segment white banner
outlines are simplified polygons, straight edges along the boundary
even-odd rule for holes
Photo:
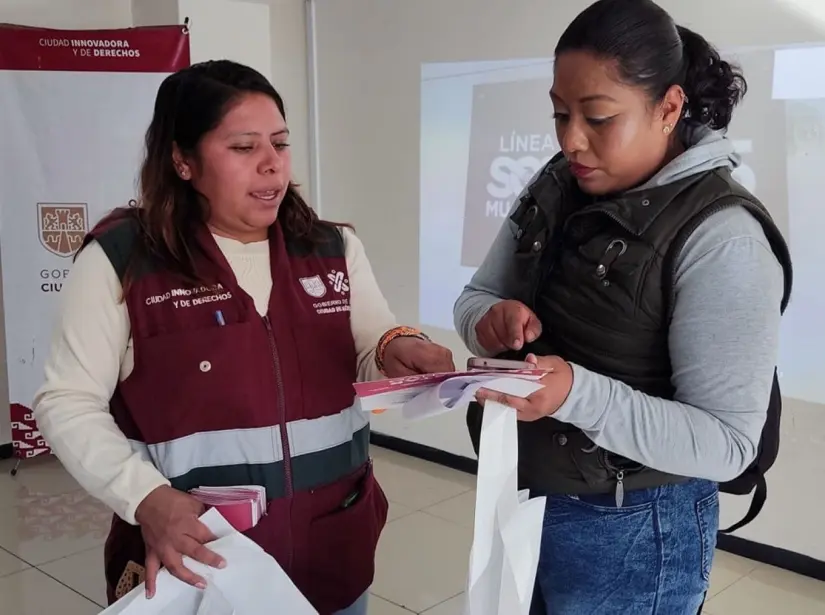
[[[145,132],[149,124],[158,87],[165,76],[189,64],[189,39],[181,26],[138,28],[123,30],[64,31],[0,25],[0,251],[13,445],[17,457],[32,457],[49,451],[31,419],[31,402],[43,379],[43,364],[49,348],[59,294],[84,235],[104,214],[134,199]]]

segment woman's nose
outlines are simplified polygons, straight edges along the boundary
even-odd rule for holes
[[[274,173],[280,171],[283,165],[280,153],[274,146],[270,146],[266,151],[263,159],[261,162],[261,172],[266,173]]]
[[[588,147],[588,140],[578,121],[572,121],[565,127],[564,132],[559,140],[563,151],[567,155],[578,152],[585,151]]]

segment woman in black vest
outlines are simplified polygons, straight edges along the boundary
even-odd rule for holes
[[[543,380],[544,388],[525,400],[482,390],[478,399],[503,402],[519,412],[520,486],[548,496],[537,583],[538,604],[554,615],[619,614],[694,615],[701,608],[708,586],[719,521],[718,483],[732,480],[747,470],[756,457],[770,399],[777,357],[780,314],[790,289],[790,263],[784,241],[763,206],[731,176],[741,161],[724,133],[747,87],[743,76],[697,33],[676,25],[665,11],[649,0],[600,0],[581,13],[558,40],[551,98],[561,153],[533,178],[455,308],[456,326],[469,348],[479,355],[524,358],[552,371]],[[480,407],[468,413],[468,423],[478,449]]]

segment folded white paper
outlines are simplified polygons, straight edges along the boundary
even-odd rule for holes
[[[474,398],[479,389],[483,388],[519,397],[526,397],[543,387],[534,379],[528,379],[505,377],[498,377],[492,378],[488,377],[484,378],[478,377],[456,377],[432,386],[405,403],[402,408],[402,416],[408,420],[419,420],[436,416],[460,408],[466,408]]]
[[[259,546],[235,530],[215,509],[210,509],[200,519],[218,539],[206,545],[227,560],[227,566],[222,569],[211,568],[185,557],[184,564],[191,570],[207,579],[208,587],[202,591],[178,580],[164,569],[158,574],[156,595],[150,600],[145,597],[145,586],[141,585],[101,613],[101,615],[255,615],[272,612],[275,607],[278,612],[293,615],[319,615],[296,587],[276,561]]]
[[[529,615],[538,563],[546,498],[529,499],[529,493],[517,491],[517,474],[518,456],[517,413],[514,409],[489,401],[485,404],[480,443],[473,545],[470,556],[464,615]],[[483,373],[473,372],[417,376],[401,379],[355,385],[363,411],[373,411],[377,409],[400,410],[406,420],[421,420],[459,409],[465,409],[481,387],[524,399],[544,386],[539,381],[545,372],[533,370],[520,373]]]
[[[203,593],[202,599],[195,615],[236,615],[236,611],[230,602],[218,588],[214,582],[209,582]]]
[[[404,417],[408,419],[418,419],[436,415],[458,408],[470,401],[473,395],[479,388],[495,381],[504,380],[511,382],[515,380],[538,381],[546,374],[548,370],[531,369],[527,370],[472,370],[461,372],[423,374],[365,382],[353,383],[359,407],[365,412],[382,412],[390,410],[402,410]],[[415,410],[406,410],[407,404],[421,395],[427,395],[414,405]],[[519,388],[513,391],[523,391]]]
[[[528,499],[528,492],[517,490],[517,471],[518,453],[516,410],[493,402],[485,403],[480,442],[474,535],[470,558],[465,608],[465,615],[529,615],[538,563],[546,497]]]

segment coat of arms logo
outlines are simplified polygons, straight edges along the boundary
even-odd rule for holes
[[[88,231],[88,218],[87,203],[38,203],[38,226],[40,242],[49,252],[61,257],[69,257],[74,255],[81,246]]]

